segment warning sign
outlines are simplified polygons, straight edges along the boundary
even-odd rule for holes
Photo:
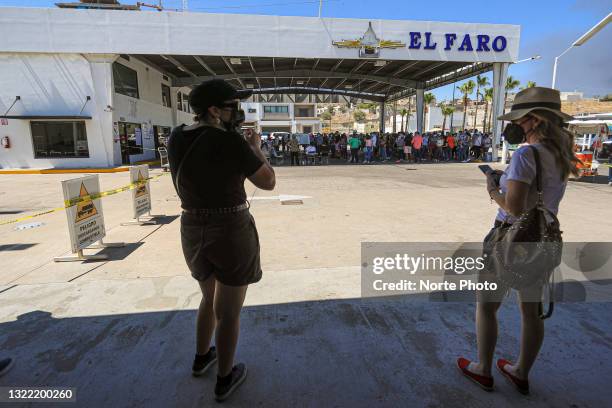
[[[66,208],[72,251],[76,252],[102,239],[105,235],[105,229],[102,208],[102,203],[100,198],[94,199],[90,199],[91,196],[96,196],[100,193],[99,180],[98,175],[92,175],[69,180],[62,181],[62,186],[65,200],[72,200],[78,198],[82,200],[76,204]]]
[[[98,213],[92,200],[81,202],[77,204],[76,218],[75,222],[83,221]],[[83,182],[81,185],[79,196],[81,198],[88,197],[89,194]]]
[[[136,185],[132,191],[133,205],[134,218],[138,218],[142,215],[151,211],[150,187],[149,182],[149,176],[148,165],[139,165],[130,167],[130,182]]]

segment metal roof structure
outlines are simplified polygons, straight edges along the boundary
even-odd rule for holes
[[[480,63],[418,60],[414,61],[394,60],[327,58],[288,58],[236,56],[172,55],[146,55],[130,55],[156,67],[172,76],[174,86],[191,86],[211,78],[224,78],[238,88],[252,89],[256,93],[274,94],[279,93],[290,93],[309,94],[313,93],[346,95],[376,101],[399,99],[414,94],[417,87],[422,87],[427,90],[439,87],[492,69],[493,63]]]

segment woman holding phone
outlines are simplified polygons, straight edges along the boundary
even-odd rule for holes
[[[487,243],[499,228],[507,228],[524,212],[534,207],[538,197],[535,179],[536,175],[536,160],[532,147],[537,150],[541,167],[543,201],[544,207],[556,215],[566,187],[569,174],[577,174],[576,165],[578,161],[573,152],[573,136],[563,125],[573,117],[561,112],[560,92],[551,88],[535,87],[525,89],[517,94],[510,112],[497,119],[510,121],[504,132],[507,142],[513,144],[527,143],[513,154],[510,164],[504,172],[487,171],[487,191],[490,197],[499,207],[493,228],[485,239]],[[514,362],[502,358],[497,360],[496,368],[520,393],[529,394],[529,375],[544,340],[544,323],[540,316],[542,286],[536,285],[517,292],[521,317],[520,350]],[[498,335],[497,312],[505,295],[510,289],[499,283],[497,291],[479,291],[477,295],[476,322],[478,357],[475,362],[462,357],[457,360],[457,366],[465,376],[487,391],[493,390],[494,381],[492,375],[493,359]],[[484,275],[488,281],[495,281],[495,276],[485,271]]]
[[[194,376],[203,375],[218,359],[217,380],[214,393],[217,400],[225,400],[246,379],[247,369],[244,363],[233,365],[239,332],[239,317],[248,286],[262,278],[259,239],[253,216],[250,213],[243,182],[247,178],[258,188],[272,190],[275,186],[275,173],[260,150],[260,136],[248,128],[244,137],[235,131],[240,120],[240,100],[251,94],[237,91],[225,80],[213,79],[205,82],[194,88],[189,97],[190,106],[196,114],[195,123],[188,126],[182,125],[174,129],[168,143],[169,163],[173,181],[183,209],[181,220],[181,239],[184,256],[192,275],[199,283],[203,297],[198,310],[196,328],[196,353],[192,370]],[[215,347],[211,346],[212,334],[216,334]]]

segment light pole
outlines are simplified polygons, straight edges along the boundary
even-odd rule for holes
[[[528,61],[541,59],[541,57],[540,55],[536,55],[534,56],[520,60],[516,62],[515,63],[515,64],[524,62]]]
[[[591,38],[598,32],[604,28],[612,19],[612,12],[603,19],[584,34],[569,47],[559,55],[560,56],[555,57],[553,69],[552,84],[552,88],[554,89],[556,85],[556,79],[557,67],[559,58],[569,51],[574,47],[580,46],[587,42]]]

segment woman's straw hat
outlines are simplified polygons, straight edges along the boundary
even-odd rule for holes
[[[573,119],[573,117],[561,111],[561,106],[560,91],[551,88],[539,87],[531,87],[523,90],[516,94],[515,98],[511,107],[511,111],[498,117],[498,120],[502,120],[511,121],[519,119],[531,112],[535,110],[546,110],[555,114],[565,123]]]

